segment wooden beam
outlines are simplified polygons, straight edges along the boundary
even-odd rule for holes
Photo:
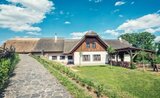
[[[116,56],[116,63],[118,63],[118,55],[119,53],[117,51]]]

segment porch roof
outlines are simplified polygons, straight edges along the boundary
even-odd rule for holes
[[[155,53],[155,51],[151,50],[144,49],[132,47],[124,47],[126,48],[120,48],[115,50],[118,52],[124,52],[129,50],[134,51],[140,51],[141,50],[146,52]]]

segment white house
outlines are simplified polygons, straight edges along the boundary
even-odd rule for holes
[[[116,51],[112,56],[112,61],[117,62],[130,62],[132,57],[132,51],[138,50],[140,50],[134,47],[126,41],[121,39],[115,40],[109,40],[103,39],[96,33],[92,31],[91,31],[87,33],[80,39],[71,39],[57,38],[55,35],[55,38],[23,38],[13,39],[6,41],[5,45],[8,47],[12,45],[13,46],[16,48],[16,52],[19,53],[30,53],[36,55],[42,55],[46,57],[50,60],[53,60],[61,62],[66,64],[83,65],[96,65],[105,64],[109,62],[108,59],[108,55],[107,48],[108,46],[112,46]]]

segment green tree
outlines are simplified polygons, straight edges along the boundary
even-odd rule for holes
[[[135,47],[140,48],[151,50],[153,50],[154,49],[153,44],[155,37],[156,36],[148,32],[143,32],[139,33],[128,33],[118,36],[127,41]]]
[[[145,58],[147,57],[147,53],[144,51],[142,50],[138,52],[138,56],[141,57],[142,65],[143,65],[143,69],[145,72],[145,66],[144,61],[145,63]]]
[[[158,43],[155,43],[155,51],[156,51],[158,56],[160,56],[160,42],[156,42]]]
[[[109,60],[112,67],[112,63],[111,58],[113,54],[114,52],[115,54],[115,49],[111,46],[110,45],[107,49],[109,58]]]
[[[138,36],[137,38],[137,33],[125,33],[127,34],[123,34],[118,37],[120,37],[125,40],[127,41],[135,47],[139,47],[137,45],[137,40]]]

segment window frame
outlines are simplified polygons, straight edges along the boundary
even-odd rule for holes
[[[73,60],[73,56],[67,56],[68,61],[69,60]],[[72,58],[69,58],[70,57]]]
[[[65,60],[65,56],[63,55],[61,55],[60,58],[60,60]]]
[[[82,55],[82,61],[85,62],[91,61],[91,59],[90,55],[89,55],[85,54],[87,55]],[[86,57],[85,56],[87,56],[87,60]]]
[[[90,48],[90,41],[88,40],[86,40],[86,48]]]
[[[52,55],[52,60],[57,60],[57,58],[57,56],[53,56]],[[56,59],[53,59],[53,57],[55,57]]]
[[[93,61],[101,61],[101,54],[95,54],[93,55]],[[96,58],[95,56],[97,56]],[[98,58],[99,57],[99,58]]]
[[[96,48],[96,44],[95,39],[92,43],[92,48],[96,49],[94,48]]]

